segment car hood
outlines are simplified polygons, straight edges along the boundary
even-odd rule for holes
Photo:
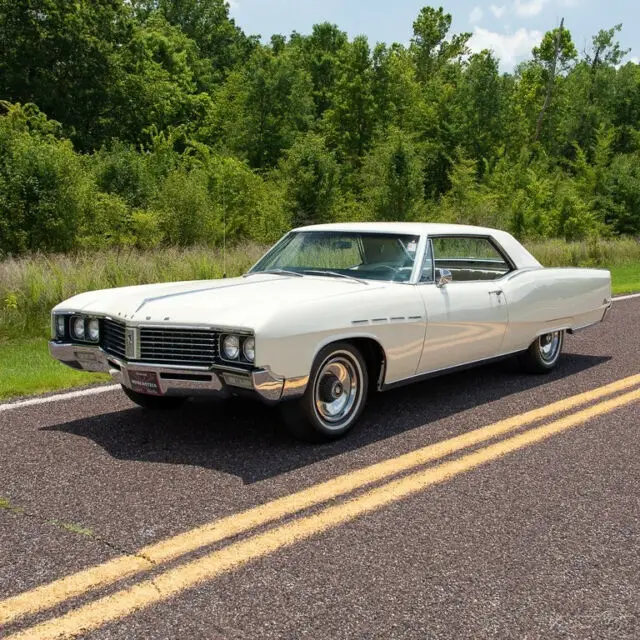
[[[390,286],[385,282],[365,284],[345,279],[315,276],[293,277],[266,275],[257,275],[244,278],[239,278],[146,285],[87,292],[76,296],[58,305],[54,311],[79,311],[118,318],[134,324],[140,322],[162,322],[194,325],[201,324],[226,327],[256,329],[276,314],[322,299],[353,295],[358,292],[365,292]]]

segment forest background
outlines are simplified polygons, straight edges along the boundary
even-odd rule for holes
[[[425,6],[416,17],[409,44],[369,43],[365,36],[350,38],[336,24],[317,24],[309,34],[273,35],[268,43],[243,32],[230,17],[228,4],[215,0],[0,0],[0,341],[46,334],[49,306],[78,290],[162,279],[220,276],[223,270],[219,256],[225,226],[231,273],[237,272],[288,229],[302,224],[351,220],[418,220],[468,223],[508,229],[548,264],[603,264],[621,269],[613,275],[618,291],[640,288],[640,65],[627,61],[616,37],[622,25],[605,25],[583,52],[576,50],[568,24],[550,29],[528,59],[504,74],[493,52],[470,53],[468,33],[451,33],[452,17],[441,8]]]

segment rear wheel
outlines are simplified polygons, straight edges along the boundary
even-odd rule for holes
[[[175,409],[183,405],[188,398],[179,396],[160,396],[144,394],[134,391],[123,385],[122,388],[127,397],[140,407],[150,410],[166,410]]]
[[[533,373],[547,373],[554,369],[560,357],[562,349],[564,336],[564,331],[557,331],[540,336],[532,343],[527,351],[519,355],[519,362],[524,370]]]
[[[282,405],[283,418],[291,434],[295,437],[306,441],[319,442],[337,439],[349,431],[360,416],[365,406],[368,386],[368,375],[365,361],[360,351],[349,343],[337,343],[328,346],[321,350],[315,360],[305,394],[297,403],[287,403]]]

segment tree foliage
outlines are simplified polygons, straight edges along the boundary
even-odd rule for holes
[[[252,239],[269,242],[292,225],[338,220],[444,220],[500,226],[525,239],[553,236],[575,239],[614,234],[640,235],[640,65],[629,61],[617,40],[621,25],[600,29],[582,55],[578,52],[565,21],[545,34],[528,59],[506,74],[492,51],[469,52],[469,33],[452,33],[453,17],[442,8],[424,7],[415,18],[410,44],[370,44],[365,36],[351,38],[334,23],[315,24],[310,34],[272,35],[268,41],[244,34],[231,18],[227,2],[217,0],[0,0],[0,255],[42,250],[69,251],[80,247],[207,243]]]

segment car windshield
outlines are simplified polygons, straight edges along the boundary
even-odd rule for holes
[[[345,276],[366,280],[377,280],[407,282],[411,277],[417,250],[419,237],[415,235],[328,231],[302,231],[289,234],[258,262],[250,273],[269,272],[286,272],[307,275],[327,275],[337,277]]]

